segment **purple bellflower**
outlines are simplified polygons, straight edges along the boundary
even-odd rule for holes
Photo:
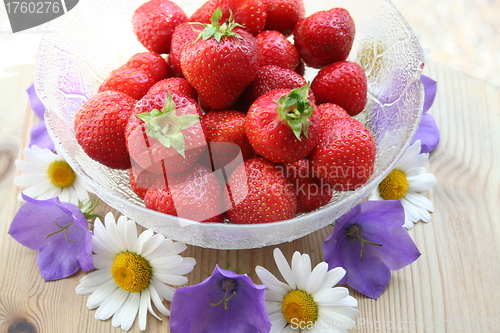
[[[37,261],[40,273],[46,281],[58,280],[70,276],[79,270],[88,271],[94,268],[92,257],[92,233],[88,228],[88,222],[81,210],[74,204],[59,201],[57,197],[45,200],[38,200],[22,195],[25,202],[16,213],[9,230],[9,234],[21,244],[33,250],[38,251]]]
[[[427,153],[433,151],[439,143],[440,137],[439,129],[433,116],[427,112],[433,104],[437,90],[437,82],[427,76],[421,75],[421,80],[424,86],[424,100],[423,113],[421,121],[413,142],[420,140],[421,142],[421,153]]]
[[[44,120],[45,107],[37,95],[33,83],[27,90],[30,105],[33,111],[41,121],[37,122],[32,128],[30,134],[30,141],[28,146],[36,145],[43,149],[43,148],[47,148],[55,152],[55,146],[53,141],[51,137],[49,136]]]
[[[199,284],[180,288],[176,290],[171,303],[170,316],[170,332],[175,333],[193,333],[197,332],[214,333],[226,332],[237,333],[262,333],[269,332],[271,325],[265,306],[265,285],[255,285],[247,275],[240,275],[229,270],[223,270],[217,264],[212,275]]]
[[[415,261],[421,255],[404,226],[404,210],[400,201],[394,200],[386,201],[367,201],[363,202],[336,220],[334,231],[325,240],[323,244],[325,262],[329,264],[329,269],[336,267],[342,267],[346,270],[346,274],[339,284],[347,284],[354,289],[371,298],[379,298],[389,283],[391,275],[391,270],[398,270]]]

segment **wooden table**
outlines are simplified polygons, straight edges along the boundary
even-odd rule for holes
[[[392,274],[392,278],[388,288],[377,301],[352,292],[359,302],[360,313],[356,328],[351,332],[420,332],[500,332],[500,310],[498,304],[500,284],[500,186],[500,89],[491,85],[434,63],[429,63],[423,73],[438,81],[438,94],[434,105],[430,111],[435,117],[441,129],[441,144],[431,155],[430,168],[439,181],[429,195],[435,206],[432,223],[418,223],[410,233],[423,255],[416,262]],[[29,108],[25,91],[33,79],[33,66],[21,66],[9,69],[16,75],[0,80],[1,107],[0,114],[0,333],[29,332],[123,332],[112,327],[110,321],[94,321],[94,312],[86,308],[87,296],[77,296],[74,290],[83,273],[56,282],[44,282],[36,267],[36,252],[22,246],[7,234],[10,223],[20,205],[16,198],[20,190],[12,182],[18,172],[13,164],[27,144],[29,129],[36,120]],[[249,250],[215,250],[189,246],[184,255],[197,258],[195,270],[188,275],[190,284],[200,283],[212,271],[216,263],[223,267],[227,265],[258,280],[253,270],[258,264],[278,273],[271,254],[273,247]],[[279,246],[289,259],[295,250],[310,254],[314,265],[322,260],[321,242],[331,231],[331,226],[303,238]],[[150,316],[148,323],[148,332],[168,332],[168,317],[161,322]],[[140,332],[136,322],[131,331]]]

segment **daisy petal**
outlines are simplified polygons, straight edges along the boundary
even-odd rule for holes
[[[98,320],[106,320],[116,313],[120,307],[121,307],[128,297],[130,293],[129,293],[122,289],[116,288],[112,294],[102,302],[98,309],[96,310],[95,317]]]
[[[310,275],[309,279],[307,280],[306,289],[309,293],[313,294],[317,291],[324,286],[324,281],[326,274],[328,270],[328,264],[324,262],[321,262],[314,268]]]
[[[115,327],[121,327],[123,331],[128,331],[132,326],[136,318],[139,307],[140,297],[140,293],[130,293],[127,299],[123,305],[115,314],[112,319],[112,325]]]
[[[171,315],[170,314],[170,311],[165,307],[162,301],[162,300],[156,290],[157,289],[151,288],[149,288],[150,293],[151,295],[151,299],[153,302],[156,308],[163,314],[167,316]]]
[[[416,176],[407,177],[408,185],[409,183],[408,191],[411,192],[419,192],[426,191],[432,188],[436,183],[436,179],[434,175],[429,173],[424,173],[426,174],[420,174]]]
[[[260,266],[257,266],[255,270],[258,276],[262,282],[266,285],[268,289],[273,291],[279,294],[284,296],[287,293],[292,289],[291,286],[288,285],[280,281],[271,273],[266,269]]]
[[[292,290],[296,288],[296,286],[293,273],[291,268],[283,254],[279,248],[276,248],[273,252],[274,258],[277,266],[281,274]]]

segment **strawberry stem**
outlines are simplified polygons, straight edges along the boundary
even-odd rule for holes
[[[309,119],[314,109],[308,98],[310,83],[305,84],[307,85],[292,90],[287,94],[282,95],[276,102],[277,104],[277,111],[282,120],[287,122],[298,140],[302,141],[301,136],[302,132],[307,139],[308,137]]]
[[[207,24],[196,22],[188,22],[188,24],[195,25],[201,25],[205,28],[201,31],[196,29],[192,26],[193,31],[199,32],[198,36],[193,43],[200,39],[206,40],[213,37],[217,42],[221,41],[222,37],[226,36],[229,37],[235,37],[240,39],[244,39],[239,34],[233,31],[236,27],[243,27],[243,26],[235,22],[232,16],[232,12],[230,9],[230,15],[227,21],[220,25],[219,21],[223,14],[222,10],[219,6],[214,12],[211,18],[211,24]]]
[[[170,93],[169,92],[164,104],[162,110],[154,109],[150,112],[141,113],[135,116],[144,121],[146,128],[146,133],[148,136],[156,139],[167,148],[173,147],[181,156],[185,157],[185,140],[182,131],[190,127],[199,121],[200,117],[196,114],[185,114],[181,116],[177,116],[175,113],[176,109],[175,104]]]

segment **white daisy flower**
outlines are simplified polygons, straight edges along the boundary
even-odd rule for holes
[[[188,280],[184,275],[192,271],[195,264],[195,258],[184,258],[178,255],[186,249],[186,245],[166,238],[159,234],[155,234],[150,230],[145,230],[138,237],[136,224],[122,215],[116,223],[113,214],[109,213],[104,217],[105,227],[98,218],[94,223],[94,232],[92,243],[94,265],[97,270],[85,275],[76,288],[76,293],[80,295],[90,294],[86,305],[90,309],[97,309],[94,317],[98,320],[106,320],[113,316],[112,325],[128,332],[137,316],[140,330],[146,330],[147,311],[160,320],[162,319],[153,311],[152,303],[163,314],[167,316],[171,313],[162,302],[166,300],[171,301],[175,290],[172,286],[184,285]]]
[[[62,157],[48,149],[43,149],[33,144],[30,148],[26,148],[23,153],[27,161],[23,160],[15,160],[16,167],[25,174],[15,177],[14,184],[25,189],[21,192],[34,199],[42,200],[59,197],[60,201],[73,203],[78,206],[80,202],[88,201],[90,199],[88,187],[81,178],[73,170],[69,165]],[[21,195],[17,198],[22,201]]]
[[[349,295],[348,289],[344,287],[334,287],[343,277],[347,271],[340,267],[329,270],[327,262],[321,262],[311,270],[311,261],[309,255],[294,252],[290,267],[282,252],[277,247],[273,253],[278,268],[286,283],[282,282],[266,269],[260,266],[256,266],[256,273],[266,287],[266,308],[272,325],[270,333],[285,332],[348,332],[345,330],[356,326],[353,320],[358,314],[356,299]]]
[[[434,175],[428,172],[423,165],[428,162],[429,153],[420,154],[421,146],[419,139],[414,144],[407,149],[393,169],[381,182],[370,196],[369,200],[400,200],[404,208],[405,214],[405,228],[409,229],[413,228],[414,224],[420,221],[429,222],[431,219],[430,212],[433,212],[433,205],[431,201],[421,193],[430,189],[435,185],[436,179]]]

